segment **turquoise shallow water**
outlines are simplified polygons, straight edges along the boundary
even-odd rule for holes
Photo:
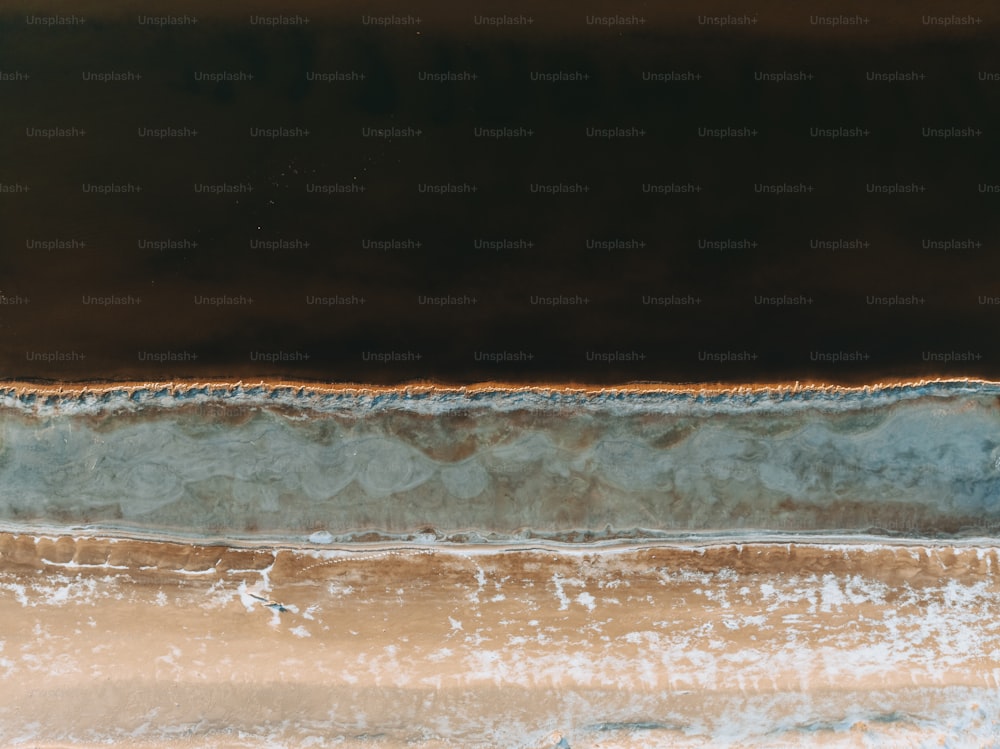
[[[219,536],[373,540],[382,537],[456,541],[511,540],[539,537],[570,541],[671,536],[693,533],[839,532],[910,536],[994,536],[1000,527],[1000,386],[993,383],[943,382],[918,385],[850,390],[808,388],[732,391],[400,390],[384,392],[334,391],[296,387],[121,388],[81,395],[0,394],[0,523],[61,524]]]

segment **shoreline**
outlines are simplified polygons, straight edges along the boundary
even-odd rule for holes
[[[735,384],[719,381],[682,383],[660,382],[625,382],[614,385],[569,381],[510,382],[494,380],[463,384],[418,380],[392,385],[289,379],[232,380],[195,378],[160,381],[120,380],[71,380],[37,381],[21,379],[0,380],[0,395],[68,397],[117,393],[133,394],[142,391],[168,392],[177,395],[199,390],[220,391],[261,390],[268,393],[297,389],[300,393],[357,395],[408,394],[464,394],[475,395],[501,393],[565,394],[595,396],[611,394],[716,395],[759,393],[788,394],[810,392],[833,394],[877,393],[886,391],[934,386],[965,386],[985,388],[1000,388],[1000,381],[971,377],[938,377],[875,381],[864,384],[796,380]]]
[[[846,412],[927,398],[992,397],[1000,400],[1000,381],[970,378],[937,378],[874,382],[860,386],[808,381],[732,384],[717,382],[678,384],[641,382],[612,385],[546,382],[530,384],[496,381],[461,384],[415,381],[391,386],[359,383],[338,383],[277,379],[218,381],[197,380],[41,383],[18,380],[0,381],[0,413],[88,415],[109,412],[179,410],[222,405],[242,410],[291,410],[305,413],[363,415],[392,411],[434,416],[479,410],[503,414],[521,412],[572,413],[585,412],[621,415],[734,414],[806,409],[821,412]]]
[[[941,537],[893,536],[860,533],[811,531],[769,532],[742,532],[738,530],[687,533],[685,538],[612,538],[593,541],[563,541],[535,538],[497,540],[492,542],[459,542],[394,539],[378,541],[352,541],[339,539],[329,542],[312,542],[305,536],[262,536],[257,538],[234,536],[207,536],[203,534],[124,528],[42,524],[22,525],[0,521],[0,537],[26,537],[53,542],[66,539],[113,543],[126,542],[179,545],[208,549],[287,552],[321,556],[325,554],[406,551],[460,555],[529,552],[575,555],[599,553],[616,554],[656,550],[708,552],[727,548],[786,547],[792,545],[805,548],[866,551],[890,548],[945,549],[1000,548],[1000,536]]]

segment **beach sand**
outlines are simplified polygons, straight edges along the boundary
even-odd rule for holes
[[[869,544],[741,544],[556,549],[494,548],[243,549],[121,539],[0,534],[0,740],[4,745],[83,746],[110,741],[138,746],[464,746],[546,747],[677,746],[794,746],[804,741],[834,746],[991,745],[1000,728],[1000,589],[996,548]],[[286,611],[274,611],[253,595],[281,603]]]

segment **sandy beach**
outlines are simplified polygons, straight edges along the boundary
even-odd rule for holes
[[[869,544],[763,544],[554,549],[492,548],[247,549],[119,539],[3,534],[0,541],[0,739],[5,745],[80,746],[111,741],[139,746],[507,746],[542,747],[681,746],[791,746],[805,740],[837,746],[916,746],[941,740],[945,746],[993,746],[1000,681],[1000,589],[996,548]]]

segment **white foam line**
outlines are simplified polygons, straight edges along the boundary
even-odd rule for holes
[[[940,550],[949,549],[972,550],[981,555],[1000,549],[1000,539],[985,538],[941,540],[915,539],[869,536],[816,536],[800,537],[784,534],[780,536],[743,537],[739,540],[727,537],[686,541],[666,541],[660,540],[566,544],[532,541],[504,544],[482,545],[427,545],[392,542],[343,545],[326,549],[296,545],[269,544],[263,541],[251,544],[236,542],[227,548],[269,551],[275,554],[282,551],[327,562],[363,557],[371,559],[381,556],[416,555],[420,554],[457,557],[494,556],[516,553],[548,553],[562,557],[580,557],[600,552],[604,556],[628,554],[639,551],[660,549],[686,551],[702,554],[715,550],[753,546],[794,545],[800,548],[810,548],[833,552],[855,552],[866,553],[905,548],[928,557]],[[226,574],[260,574],[265,585],[269,585],[269,574],[275,564],[273,560],[268,567],[261,569],[230,569]],[[198,571],[162,568],[148,565],[139,569],[160,569],[165,572],[190,575],[211,575],[219,572],[215,567]],[[177,543],[172,539],[143,534],[139,539],[118,535],[117,540]],[[113,569],[128,569],[128,567],[104,565],[76,565],[81,568],[107,566]],[[110,541],[114,539],[95,534],[89,540]],[[45,563],[72,568],[73,563]],[[199,545],[189,539],[185,545]]]
[[[677,533],[677,537],[614,538],[588,542],[567,542],[536,538],[509,538],[502,541],[482,543],[423,543],[394,540],[375,542],[340,542],[321,548],[295,537],[202,537],[136,529],[107,527],[82,529],[78,526],[68,526],[65,531],[76,531],[75,540],[94,540],[112,543],[120,541],[144,541],[190,546],[243,550],[290,551],[323,559],[333,558],[332,554],[345,554],[374,551],[401,551],[454,554],[490,554],[513,551],[555,551],[566,554],[588,554],[598,550],[604,553],[627,553],[636,549],[663,548],[705,550],[748,544],[763,545],[795,545],[829,549],[851,548],[866,551],[878,548],[912,547],[918,549],[965,548],[1000,549],[1000,538],[983,536],[952,538],[932,538],[885,536],[869,534],[829,533],[810,531],[791,532],[753,531],[706,531]],[[0,521],[0,533],[55,541],[70,534],[51,524],[18,524]]]
[[[924,397],[951,397],[965,395],[992,395],[1000,393],[1000,384],[982,379],[936,379],[846,387],[824,385],[698,386],[662,385],[662,389],[634,390],[625,385],[590,388],[502,385],[482,388],[414,387],[372,392],[359,388],[335,390],[277,383],[148,383],[141,385],[96,388],[59,394],[46,392],[19,396],[15,387],[0,388],[0,407],[35,416],[89,414],[111,411],[134,412],[152,408],[167,409],[221,402],[260,408],[289,406],[304,411],[362,416],[377,412],[406,411],[432,415],[473,409],[503,413],[528,409],[548,411],[571,409],[591,412],[640,413],[722,413],[808,410],[849,411]]]

